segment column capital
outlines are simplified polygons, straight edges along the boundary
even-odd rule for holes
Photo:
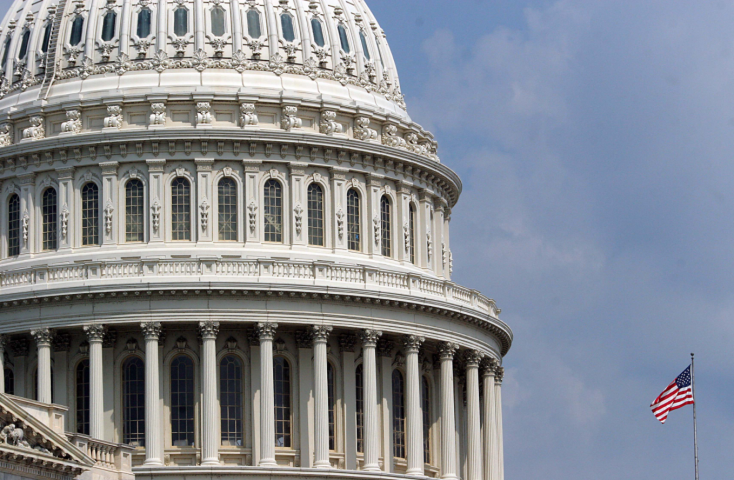
[[[219,322],[213,321],[203,321],[199,323],[199,331],[202,339],[216,339],[219,331]]]
[[[363,346],[368,347],[376,347],[377,342],[382,335],[382,331],[367,329],[361,332],[361,339]]]
[[[325,343],[328,339],[329,335],[334,328],[330,326],[319,325],[315,325],[311,327],[311,331],[314,342],[321,342]]]
[[[421,336],[413,335],[406,335],[403,339],[403,344],[406,350],[406,353],[418,353],[422,344],[425,342],[425,338]]]
[[[478,368],[483,357],[483,355],[481,352],[474,350],[467,350],[464,355],[464,360],[467,368]]]
[[[93,324],[91,325],[84,325],[83,329],[90,343],[97,342],[102,342],[104,338],[106,331],[106,326],[97,324]]]
[[[255,328],[255,332],[260,340],[273,340],[275,332],[278,327],[278,323],[258,323]]]
[[[162,330],[161,322],[141,322],[141,328],[143,335],[146,340],[158,340]]]
[[[42,328],[40,329],[32,330],[30,333],[36,342],[38,346],[46,346],[50,347],[53,336],[53,334],[51,330],[47,328]]]
[[[450,342],[441,342],[438,346],[440,357],[443,361],[443,359],[453,360],[455,354],[458,350],[459,346],[457,344]]]
[[[503,379],[504,373],[504,368],[500,366],[498,366],[495,371],[495,385],[501,385]]]
[[[484,377],[494,376],[498,363],[496,359],[492,357],[486,356],[481,360],[480,364],[480,368],[481,372]]]

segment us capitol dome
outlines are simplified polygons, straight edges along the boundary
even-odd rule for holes
[[[449,219],[461,193],[460,177],[440,162],[436,140],[407,114],[396,66],[384,33],[363,0],[15,0],[0,26],[0,349],[2,398],[60,412],[63,432],[96,466],[113,472],[121,458],[130,468],[114,478],[168,479],[221,478],[285,479],[312,478],[353,479],[434,477],[450,480],[503,480],[503,474],[501,364],[513,338],[493,299],[453,282]],[[9,425],[0,443],[13,439]]]

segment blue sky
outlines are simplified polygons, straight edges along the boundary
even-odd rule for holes
[[[451,219],[456,282],[478,289],[496,299],[515,334],[515,344],[505,360],[504,409],[506,472],[508,479],[684,479],[693,477],[692,418],[690,407],[672,413],[664,426],[655,421],[647,405],[689,364],[689,353],[696,352],[701,478],[730,478],[734,462],[734,377],[730,355],[734,338],[734,255],[732,240],[734,229],[734,1],[457,0],[373,0],[368,2],[388,36],[412,117],[437,134],[442,161],[460,173],[465,189]]]
[[[367,0],[389,38],[412,117],[437,134],[442,161],[456,170],[464,180],[464,191],[451,219],[456,282],[478,289],[496,299],[515,334],[515,344],[505,360],[504,409],[506,476],[508,480],[688,479],[693,477],[691,407],[673,413],[664,427],[655,420],[647,406],[688,364],[690,351],[696,351],[701,478],[730,478],[734,467],[734,372],[730,354],[734,341],[734,105],[734,1],[630,0]],[[3,12],[10,2],[0,0]]]

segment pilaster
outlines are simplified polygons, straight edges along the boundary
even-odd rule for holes
[[[245,220],[245,236],[246,242],[255,244],[260,243],[260,223],[258,220],[261,212],[260,191],[259,181],[260,175],[261,161],[255,160],[243,160],[245,176],[245,200],[244,204]]]
[[[346,175],[348,169],[337,167],[332,167],[332,202],[333,206],[332,210],[334,217],[332,224],[334,226],[331,230],[333,239],[332,244],[335,250],[345,251],[348,245],[347,241],[348,237],[347,228],[347,200]]]
[[[421,245],[421,254],[417,259],[417,265],[427,270],[433,270],[433,257],[434,251],[433,226],[430,219],[433,206],[432,198],[429,192],[421,189],[419,197],[419,203],[417,224],[418,228],[416,243]]]
[[[381,255],[381,251],[380,234],[381,230],[380,211],[380,203],[382,183],[385,177],[377,174],[367,174],[367,198],[365,204],[365,214],[368,221],[367,232],[363,232],[367,241],[366,249],[365,251],[373,256]]]
[[[314,345],[314,392],[315,404],[314,413],[315,459],[314,468],[330,468],[329,451],[328,383],[327,341],[332,330],[331,326],[316,325],[312,327],[312,333]]]
[[[439,346],[439,351],[441,366],[440,402],[441,408],[441,465],[442,469],[441,474],[441,479],[452,480],[457,479],[455,411],[454,405],[455,394],[453,372],[453,362],[454,354],[458,349],[458,345],[448,342],[442,342]]]
[[[117,215],[124,215],[124,205],[122,208],[118,202],[118,162],[104,162],[100,164],[102,175],[102,183],[100,205],[101,210],[99,218],[103,219],[100,232],[100,240],[103,245],[116,245],[119,241],[119,235],[125,235],[124,231],[120,233],[116,227],[116,223]]]
[[[159,374],[160,370],[159,355],[159,347],[158,343],[162,328],[160,322],[143,322],[141,327],[145,341],[145,414],[146,421],[145,436],[145,466],[163,466],[163,445],[160,396],[160,383]]]
[[[219,465],[219,446],[220,442],[219,429],[219,403],[217,399],[217,378],[216,341],[219,330],[219,322],[211,321],[204,321],[199,323],[199,329],[202,341],[202,465]]]
[[[364,409],[364,461],[363,470],[375,472],[380,471],[378,460],[379,456],[379,429],[377,413],[377,380],[376,345],[383,332],[372,330],[364,330],[361,335],[363,351]]]
[[[75,211],[74,204],[74,189],[73,185],[74,171],[74,167],[65,167],[67,168],[57,169],[58,185],[58,238],[59,250],[70,250],[74,244],[74,217],[73,212]]]
[[[273,344],[274,335],[278,325],[274,323],[258,323],[256,330],[260,340],[261,388],[260,431],[260,456],[259,467],[272,467],[277,466],[275,458],[274,407]]]
[[[35,223],[36,218],[35,211],[35,183],[36,175],[32,174],[20,175],[18,178],[21,190],[20,199],[20,221],[21,225],[20,254],[22,256],[35,252]]]
[[[214,239],[214,233],[217,227],[213,223],[215,216],[212,210],[214,203],[214,193],[212,167],[215,160],[207,158],[197,158],[195,161],[197,173],[197,178],[196,187],[197,191],[196,198],[196,210],[195,219],[192,219],[195,226],[195,235],[194,240],[200,243],[211,243]]]
[[[495,396],[494,392],[495,384],[495,370],[497,366],[495,359],[485,358],[480,365],[483,384],[483,403],[482,405],[484,421],[482,427],[483,451],[483,472],[485,480],[497,480],[496,461],[494,454],[496,438],[495,421]]]
[[[167,203],[165,199],[164,173],[165,159],[147,159],[149,177],[148,194],[148,207],[149,211],[148,236],[150,243],[160,243],[164,242],[165,236],[165,220],[166,216],[165,207]]]
[[[284,212],[284,218],[291,218],[291,231],[293,248],[306,247],[308,243],[307,197],[305,185],[306,179],[306,171],[307,163],[293,162],[289,162],[290,178],[290,198],[291,204],[290,206],[291,216]]]
[[[466,436],[467,446],[467,480],[482,480],[482,445],[479,388],[479,365],[482,357],[480,353],[476,351],[468,351],[465,356],[466,372],[467,416],[466,424],[467,426]]]
[[[83,327],[89,343],[90,373],[90,436],[99,439],[104,440],[104,417],[103,419],[104,405],[103,368],[102,345],[104,336],[106,329],[103,325],[96,324]]]
[[[415,335],[409,335],[403,338],[404,349],[406,354],[406,422],[407,474],[422,476],[424,472],[423,447],[423,419],[421,406],[420,383],[420,369],[418,359],[419,350],[425,339]]]

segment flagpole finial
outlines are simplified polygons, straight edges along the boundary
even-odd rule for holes
[[[693,358],[694,357],[694,353],[691,353],[691,357]]]

